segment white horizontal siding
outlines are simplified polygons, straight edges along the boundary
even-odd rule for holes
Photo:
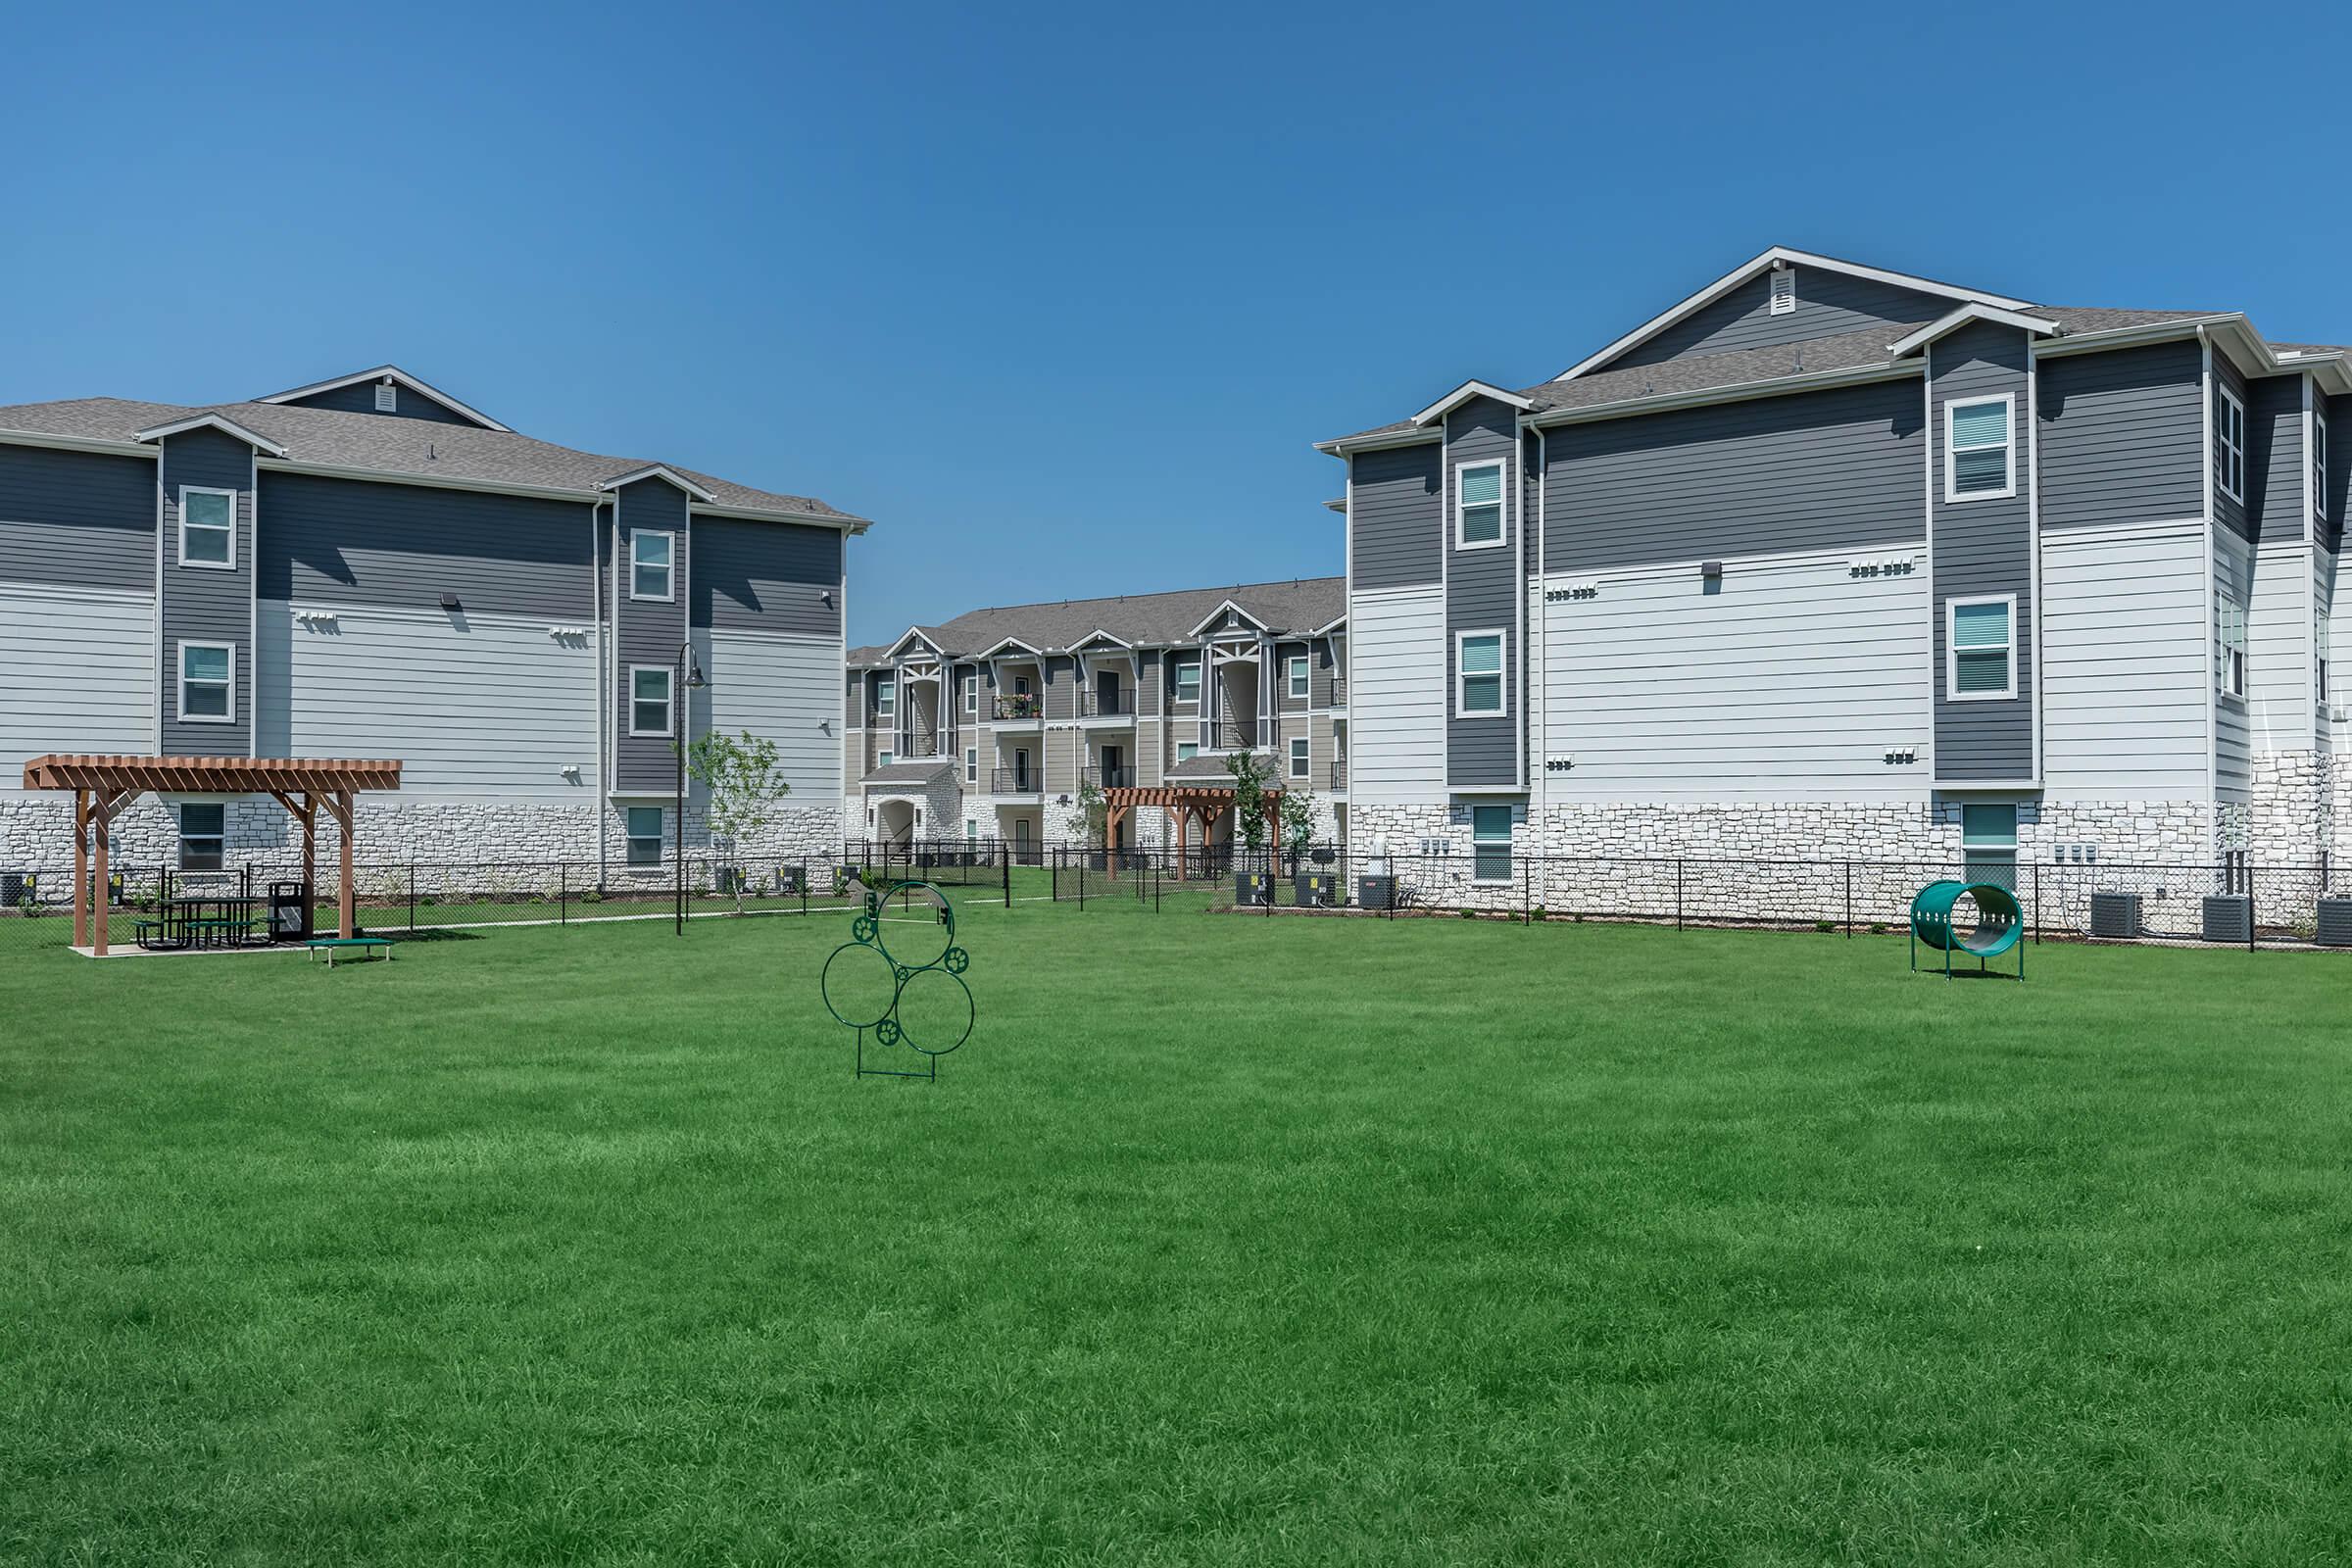
[[[1431,804],[1446,798],[1446,658],[1443,589],[1431,587],[1356,593],[1349,603],[1350,799],[1365,804]]]
[[[93,591],[0,582],[0,793],[20,794],[24,761],[47,753],[144,754],[153,751],[156,723],[153,595]]]
[[[844,663],[843,642],[787,638],[720,629],[695,628],[694,638],[710,685],[695,697],[694,721],[697,734],[713,728],[733,734],[747,730],[777,745],[780,773],[791,786],[790,806],[835,805],[841,797],[845,759],[838,710]],[[956,760],[960,778],[960,754]]]
[[[1544,645],[1544,750],[1548,758],[1572,758],[1573,769],[1543,773],[1544,798],[1558,802],[1925,800],[1932,775],[1929,612],[1926,571],[1857,577],[1841,557],[1813,555],[1727,561],[1719,593],[1706,593],[1696,565],[1601,576],[1595,596],[1540,604]],[[1921,559],[1915,546],[1873,549],[1873,559]],[[1913,763],[1888,764],[1887,752],[1915,749]]]
[[[2248,706],[2244,701],[2220,695],[2213,660],[2215,653],[2213,617],[2209,609],[2203,631],[2208,665],[2206,678],[2215,695],[2214,786],[2217,801],[2241,805],[2250,799],[2251,729]],[[2245,541],[2227,528],[2217,529],[2214,545],[2214,588],[2217,595],[2225,590],[2235,593],[2242,603],[2250,599],[2253,583],[2253,550]]]
[[[2206,722],[2210,689],[2210,636],[2200,521],[2145,528],[2050,531],[2042,536],[2042,641],[2043,764],[2046,791],[2052,800],[2175,800],[2203,798],[2207,790]]]
[[[2306,750],[2312,747],[2309,575],[2311,568],[2311,548],[2300,538],[2280,544],[2266,544],[2255,553],[2248,610],[2248,704],[2252,745],[2257,751]]]
[[[332,627],[299,624],[283,600],[259,604],[257,748],[266,756],[389,758],[404,762],[403,794],[589,800],[597,787],[597,662],[593,632],[559,640],[544,620],[321,604],[306,600],[300,608],[335,612]],[[577,785],[561,774],[566,764],[579,768]]]

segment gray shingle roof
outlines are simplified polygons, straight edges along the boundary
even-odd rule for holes
[[[890,784],[917,784],[926,783],[951,770],[955,764],[947,759],[898,761],[868,770],[860,782],[865,785]]]
[[[1038,604],[974,611],[938,625],[918,624],[916,628],[951,655],[977,655],[1012,637],[1042,651],[1068,649],[1101,629],[1132,645],[1162,646],[1192,641],[1192,631],[1228,598],[1262,623],[1280,632],[1301,634],[1327,625],[1344,615],[1346,605],[1345,577],[1327,577]],[[853,665],[882,662],[890,643],[851,650],[849,661]]]
[[[184,406],[104,398],[0,406],[0,428],[111,440],[131,440],[137,431],[212,412],[287,448],[288,461],[447,481],[474,480],[590,491],[600,482],[648,466],[662,460],[605,456],[564,448],[531,437],[464,425],[368,414],[246,402]],[[769,492],[722,480],[670,463],[666,466],[711,493],[718,505],[749,510],[794,512],[854,524],[864,520],[811,497]]]
[[[1179,760],[1167,769],[1164,776],[1171,781],[1181,781],[1198,787],[1201,785],[1231,787],[1235,781],[1228,762],[1228,755],[1248,755],[1255,764],[1261,781],[1271,784],[1277,780],[1274,760],[1264,752],[1248,754],[1200,755]]]
[[[1568,381],[1548,381],[1519,390],[1518,395],[1534,402],[1532,413],[1599,406],[1653,396],[1731,389],[1797,375],[1889,364],[1888,346],[1936,318],[1906,323],[1887,323],[1785,345],[1686,358],[1623,369],[1597,370]],[[2027,313],[2056,319],[2069,334],[2101,331],[2175,319],[2190,319],[2223,313],[2035,307]],[[1337,438],[1347,440],[1403,432],[1415,428],[1408,419]]]

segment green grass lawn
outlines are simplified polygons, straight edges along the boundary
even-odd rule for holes
[[[1901,939],[1148,914],[1116,906],[967,910],[980,1029],[933,1086],[850,1077],[851,1043],[818,1006],[814,979],[846,917],[448,934],[330,974],[295,956],[90,961],[48,951],[0,960],[0,1559],[12,1562],[621,1562],[2324,1563],[2352,1555],[2352,968],[2327,955],[2039,948],[2023,985],[1910,975]]]

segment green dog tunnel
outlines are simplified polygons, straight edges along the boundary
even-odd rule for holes
[[[1911,902],[1912,967],[1916,971],[1919,948],[1923,945],[1943,955],[1943,972],[1949,977],[1953,954],[1979,958],[1981,971],[1988,959],[2016,950],[2019,979],[2024,975],[2024,912],[2013,892],[2000,884],[1939,880],[1922,889]]]

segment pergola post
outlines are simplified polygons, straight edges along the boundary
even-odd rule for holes
[[[354,796],[350,790],[339,790],[327,797],[326,804],[340,830],[339,857],[340,882],[338,902],[338,934],[344,938],[355,936],[354,860]]]
[[[89,795],[86,790],[75,789],[74,803],[74,895],[73,946],[85,947],[89,941],[89,851],[88,840]]]
[[[92,872],[96,888],[94,929],[92,933],[92,951],[96,956],[107,956],[109,934],[109,845],[111,809],[102,790],[96,798],[95,812],[91,825],[95,836]],[[78,881],[76,892],[77,906],[92,900],[91,877]]]

